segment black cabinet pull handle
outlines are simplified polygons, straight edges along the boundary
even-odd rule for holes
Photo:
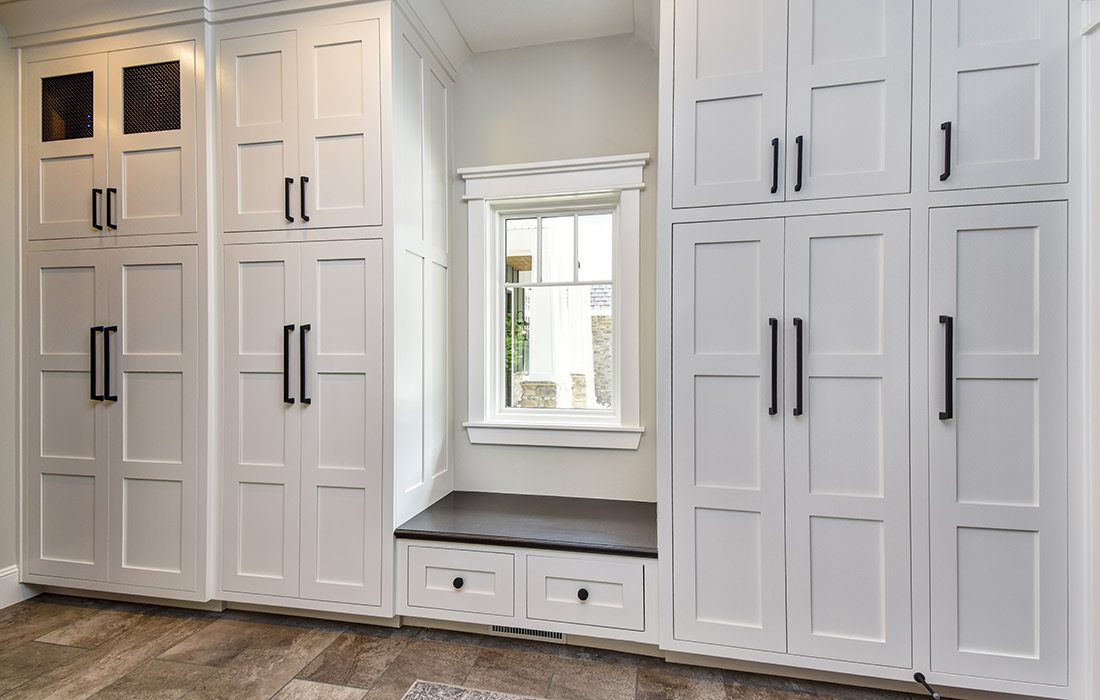
[[[770,331],[771,335],[771,377],[770,381],[771,397],[770,407],[768,411],[769,415],[776,415],[778,412],[778,348],[778,319],[774,318],[769,318]]]
[[[462,577],[456,577],[452,583],[454,590],[461,590],[464,584],[464,581]]]
[[[940,694],[928,683],[924,674],[919,672],[914,674],[914,680],[924,688],[929,693],[932,700],[942,700]]]
[[[295,324],[288,324],[283,327],[283,375],[284,403],[291,404],[295,404],[295,399],[290,396],[290,337],[295,328]]]
[[[97,333],[103,332],[104,326],[95,326],[90,328],[90,342],[89,351],[90,359],[89,363],[90,385],[90,399],[93,401],[104,401],[104,394],[97,394],[97,374],[98,370],[97,363]]]
[[[111,378],[111,334],[118,331],[118,326],[107,326],[103,328],[104,338],[104,358],[103,362],[104,372],[104,400],[114,402],[118,402],[118,396],[111,394],[110,384]]]
[[[953,357],[953,317],[945,315],[939,315],[939,323],[944,325],[944,376],[945,384],[944,388],[945,410],[939,412],[939,420],[953,420],[953,392],[954,380]]]
[[[940,128],[944,135],[944,157],[943,170],[939,177],[940,182],[948,180],[951,175],[952,147],[952,122],[947,121],[940,124]]]
[[[106,224],[109,229],[118,230],[117,221],[115,218],[114,206],[117,195],[117,188],[107,188],[106,193]]]
[[[291,189],[294,179],[287,176],[284,181],[284,216],[287,222],[293,223],[295,220],[290,211],[291,207],[290,201]]]
[[[794,317],[793,321],[796,331],[796,400],[793,412],[794,417],[803,415],[803,386],[804,378],[803,355],[803,319]]]
[[[99,206],[103,193],[103,188],[92,188],[92,195],[91,209],[92,217],[92,227],[98,231],[102,231],[104,227],[99,221]]]
[[[582,602],[588,601],[589,596],[589,591],[585,588],[580,588],[577,594],[578,599]]]
[[[306,212],[307,196],[306,189],[309,182],[309,176],[301,176],[300,179],[301,183],[300,190],[300,214],[303,222],[309,222],[310,218]]]
[[[300,326],[300,403],[304,405],[311,405],[311,400],[307,395],[307,332],[311,330],[311,324],[304,324]]]
[[[795,193],[802,191],[803,175],[804,136],[800,135],[796,137],[797,154],[796,159],[796,183],[794,189]]]
[[[779,162],[779,138],[773,138],[771,142],[772,150],[773,164],[772,183],[770,192],[774,194],[778,192]]]

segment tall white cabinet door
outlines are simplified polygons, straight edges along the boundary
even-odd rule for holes
[[[1066,182],[1068,174],[1068,4],[1066,0],[938,0],[932,4],[930,121],[930,187],[937,190]]]
[[[382,397],[383,253],[381,240],[306,244],[302,245],[302,306],[299,342],[301,377],[299,381],[302,432],[301,517],[301,597],[376,606],[381,604],[383,508],[382,470],[383,464]]]
[[[909,212],[899,211],[787,219],[786,251],[787,367],[786,459],[788,650],[792,654],[901,667],[911,664],[910,530],[909,505],[909,259]]]
[[[276,230],[302,226],[293,195],[298,176],[298,72],[296,33],[292,31],[225,40],[221,41],[219,63],[222,172],[222,220],[225,231]]]
[[[108,137],[107,54],[93,54],[28,64],[24,67],[23,90],[23,124],[25,203],[28,238],[32,240],[94,237],[104,232],[104,198],[107,185],[107,141]]]
[[[300,296],[299,246],[295,244],[225,246],[224,369],[225,474],[222,501],[224,539],[222,581],[225,590],[294,597],[298,595],[300,446],[300,429],[295,344]]]
[[[935,671],[1026,682],[1064,685],[1068,681],[1067,436],[1067,208],[1064,202],[933,209],[930,222],[929,395],[930,450],[931,664]]]
[[[111,215],[107,223],[114,235],[132,235],[197,232],[196,109],[193,41],[112,52],[109,56],[109,203]]]
[[[382,195],[380,21],[373,20],[299,30],[299,63],[300,174],[298,203],[301,222],[311,227],[370,226],[382,224]]]
[[[24,563],[27,573],[106,582],[108,575],[108,415],[103,399],[102,327],[107,321],[108,276],[106,253],[97,251],[32,253],[27,256],[25,294],[25,402],[26,449],[24,479],[26,541]]]
[[[783,425],[782,397],[783,219],[676,225],[674,235],[673,411],[677,418],[673,435],[673,539],[674,633],[675,639],[785,652]]]
[[[788,98],[787,199],[807,199],[909,192],[910,186],[910,154],[912,63],[912,4],[910,0],[839,0],[827,3],[813,0],[790,0]],[[799,138],[802,152],[801,179],[799,175]]]
[[[194,246],[126,249],[112,252],[110,270],[110,393],[107,405],[110,416],[110,555],[111,582],[190,591],[196,590],[196,561],[199,463],[198,288],[197,250]]]
[[[782,141],[785,133],[787,4],[784,0],[682,0],[675,3],[674,125],[673,146],[673,202],[675,207],[722,205],[784,200]]]

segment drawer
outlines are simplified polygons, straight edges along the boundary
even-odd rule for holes
[[[619,629],[643,631],[645,626],[644,595],[644,565],[640,562],[592,559],[577,559],[532,555],[527,557],[527,618]]]
[[[463,612],[510,616],[514,613],[514,556],[509,553],[489,552],[420,546],[409,546],[408,551],[408,602],[410,606]]]

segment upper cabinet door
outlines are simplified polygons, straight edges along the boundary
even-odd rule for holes
[[[1066,182],[1068,173],[1068,6],[1066,0],[936,0],[932,5],[930,164],[931,189],[957,189]]]
[[[380,23],[377,19],[299,31],[299,95],[300,157],[297,201],[294,205],[303,226],[321,227],[382,225],[382,164],[380,44]]]
[[[688,207],[780,201],[784,198],[783,151],[792,145],[782,143],[785,131],[787,3],[782,0],[680,0],[675,7],[673,178],[673,206]]]
[[[933,209],[930,218],[929,398],[931,609],[931,666],[937,672],[1064,686],[1068,679],[1067,650],[1069,603],[1067,537],[1067,206],[1062,202]]]
[[[910,0],[790,0],[788,95],[787,199],[805,199],[901,193],[910,191],[910,157],[912,61],[912,4]]]
[[[94,237],[105,233],[105,193],[107,182],[108,105],[107,94],[107,55],[97,54],[33,63],[25,66],[23,84],[24,181],[26,189],[26,218],[29,240]]]
[[[298,69],[296,32],[281,33],[222,40],[219,63],[222,178],[222,217],[224,231],[274,230],[300,227],[299,206],[294,200],[298,175]]]
[[[109,55],[109,190],[106,196],[107,224],[111,234],[132,235],[196,232],[198,216],[196,161],[196,109],[193,41],[114,52]]]
[[[301,419],[301,534],[300,597],[375,606],[381,605],[383,509],[383,351],[382,344],[383,256],[381,240],[337,242],[312,242],[301,245],[302,305],[298,342],[300,372],[298,390]]]
[[[785,284],[787,316],[788,384],[785,435],[786,476],[788,649],[791,654],[898,667],[911,666],[909,437],[909,212],[893,212],[788,218],[787,222]]]
[[[677,417],[673,438],[673,533],[674,639],[779,652],[787,651],[785,610],[782,358],[783,320],[783,219],[683,224],[675,226],[673,282],[674,316],[673,411]]]

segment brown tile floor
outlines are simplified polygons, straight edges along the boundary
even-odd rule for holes
[[[416,679],[547,698],[581,700],[812,700],[819,697],[852,700],[912,700],[915,696],[665,663],[659,659],[585,648],[417,628],[398,629],[233,611],[210,613],[54,596],[42,596],[0,611],[0,698],[117,699],[225,698],[359,700],[398,700]]]

